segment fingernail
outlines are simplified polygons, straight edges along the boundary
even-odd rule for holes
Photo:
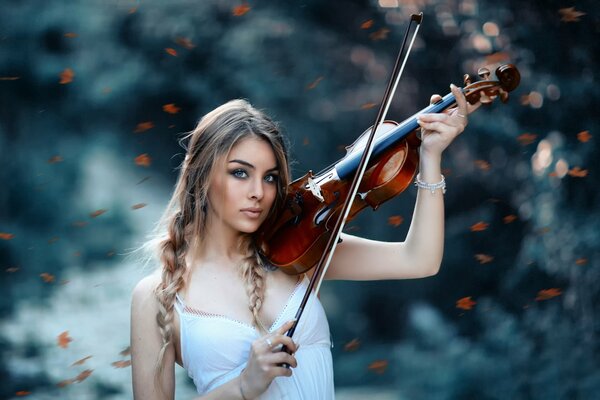
[[[453,90],[457,87],[452,83],[450,85],[450,89]]]

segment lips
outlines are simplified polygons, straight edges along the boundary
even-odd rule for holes
[[[261,214],[263,209],[254,207],[248,207],[250,208],[246,208],[239,210],[246,215],[251,218],[258,218]]]

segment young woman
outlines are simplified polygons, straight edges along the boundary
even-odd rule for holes
[[[292,339],[285,336],[308,283],[307,276],[290,276],[271,266],[259,255],[253,235],[263,223],[268,223],[282,203],[290,180],[286,148],[277,127],[270,119],[243,100],[233,100],[208,113],[188,136],[187,152],[173,195],[158,226],[155,239],[145,246],[156,249],[160,264],[156,272],[140,281],[133,292],[131,314],[131,343],[134,398],[143,400],[173,398],[175,389],[174,373],[175,363],[184,367],[193,380],[201,399],[334,399],[334,391],[329,329],[325,315],[317,296],[313,292]],[[336,251],[324,279],[366,280],[418,278],[436,274],[442,261],[444,230],[443,192],[441,187],[431,192],[429,185],[441,182],[440,163],[442,152],[466,126],[469,107],[460,90],[451,86],[459,107],[451,114],[428,114],[420,116],[421,140],[418,185],[429,190],[419,190],[410,228],[405,241],[394,243],[375,241],[347,235]],[[279,351],[284,344],[292,354]],[[281,367],[284,362],[292,368]]]

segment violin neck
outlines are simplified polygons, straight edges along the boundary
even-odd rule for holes
[[[383,153],[389,148],[405,138],[412,132],[420,128],[417,122],[418,115],[425,113],[439,113],[455,104],[456,100],[453,94],[449,93],[438,102],[430,105],[424,108],[417,113],[408,118],[402,122],[395,128],[385,134],[376,136],[371,159],[376,160],[379,155]],[[362,155],[362,151],[353,151],[337,163],[334,167],[340,179],[351,179],[355,173],[360,161]]]

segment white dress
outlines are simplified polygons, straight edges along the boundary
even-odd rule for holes
[[[180,321],[180,340],[183,365],[189,376],[194,382],[198,393],[202,396],[239,375],[246,365],[250,350],[251,343],[261,335],[253,326],[224,316],[199,312],[186,307],[182,299],[177,295],[176,307]],[[326,316],[322,306],[316,295],[312,292],[292,339],[301,346],[295,355],[299,366],[293,369],[292,377],[276,377],[267,390],[257,399],[264,400],[286,399],[295,400],[327,400],[334,399],[334,388],[330,333]],[[309,279],[305,277],[296,286],[273,325],[269,328],[269,332],[275,331],[284,323],[293,319],[308,285]]]

